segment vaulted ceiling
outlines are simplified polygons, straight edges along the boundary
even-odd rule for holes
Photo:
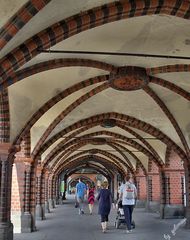
[[[10,115],[10,141],[14,143],[21,141],[24,136],[30,133],[31,137],[31,153],[34,158],[41,157],[42,163],[55,171],[60,171],[66,169],[66,162],[76,161],[81,162],[90,156],[99,166],[110,167],[104,163],[109,161],[112,165],[116,164],[118,171],[135,171],[138,163],[146,171],[149,159],[153,160],[159,165],[164,164],[167,149],[174,149],[181,157],[188,156],[190,144],[190,58],[190,22],[190,1],[142,1],[138,0],[134,1],[123,0],[114,2],[110,0],[35,0],[31,1],[21,0],[0,0],[0,7],[0,45],[1,49],[0,56],[1,91],[8,88]],[[83,53],[66,53],[62,51],[82,51]],[[172,56],[174,58],[160,57],[155,55]],[[95,54],[91,52],[104,52],[104,54]],[[132,56],[126,55],[118,53],[131,53]],[[134,56],[134,54],[145,54],[142,56]],[[154,55],[150,57],[144,55]]]

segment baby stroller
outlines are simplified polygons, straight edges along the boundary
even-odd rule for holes
[[[115,222],[115,225],[116,229],[120,229],[119,228],[121,224],[126,225],[125,217],[124,215],[124,211],[122,205],[122,201],[120,200],[117,205],[117,214]],[[136,228],[135,227],[135,223],[133,219],[132,224],[132,229]]]

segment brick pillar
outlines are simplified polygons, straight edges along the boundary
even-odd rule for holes
[[[186,161],[184,164],[185,170],[185,177],[186,193],[186,203],[185,210],[186,224],[186,228],[190,229],[190,163],[189,163],[190,161]]]
[[[27,159],[25,159],[25,177],[24,194],[24,211],[21,216],[21,232],[24,233],[32,232],[32,216],[30,210],[30,206],[31,188],[31,172],[32,164],[33,160],[29,158]]]
[[[137,191],[137,200],[136,207],[144,207],[146,206],[147,196],[147,180],[145,175],[142,169],[143,168],[138,168],[135,175]]]
[[[184,203],[183,188],[184,168],[182,162],[180,158],[175,152],[171,151],[170,154],[167,155],[168,159],[166,159],[166,164],[163,168],[161,172],[162,172],[162,185],[161,189],[162,193],[161,202],[162,200],[161,209],[161,218],[180,218],[184,216]]]
[[[45,174],[43,171],[42,177],[41,192],[41,200],[42,214],[42,219],[45,220],[46,219],[45,216]]]
[[[117,200],[118,190],[118,185],[117,176],[118,176],[116,172],[114,175],[113,184],[114,182],[113,186],[114,184],[114,190],[113,195],[115,202]]]
[[[48,185],[49,181],[49,173],[47,170],[45,173],[45,213],[50,213],[49,204],[49,183]]]
[[[55,208],[54,200],[53,199],[53,177],[54,176],[50,175],[48,183],[49,187],[49,204],[50,208]]]
[[[155,212],[159,212],[160,210],[160,175],[158,166],[153,161],[149,160],[148,170],[147,183],[147,189],[148,187],[147,196],[147,203],[146,208],[148,211]]]
[[[36,170],[34,165],[32,165],[31,170],[31,194],[30,199],[31,197],[30,202],[30,210],[32,218],[32,225],[31,223],[32,230],[33,232],[37,230],[36,225]]]
[[[8,158],[9,153],[11,146],[10,144],[6,143],[1,143],[0,146],[0,239],[3,240],[12,240],[13,238],[13,224],[11,223],[10,216],[11,196],[11,191],[12,171],[12,163]]]
[[[56,177],[53,177],[52,182],[52,193],[53,205],[55,209],[56,203],[56,198],[57,190],[56,192],[57,187],[56,183],[57,185]]]
[[[42,181],[42,170],[41,166],[37,166],[36,175],[36,219],[41,220],[43,220],[42,209],[41,201],[41,197],[42,191],[41,193]]]
[[[55,185],[55,192],[54,190],[55,194],[54,192],[55,196],[55,204],[58,205],[59,203],[59,193],[60,185],[59,187],[60,182],[59,184],[59,180],[57,177],[54,179]]]

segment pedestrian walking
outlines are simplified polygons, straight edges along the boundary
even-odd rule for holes
[[[95,188],[94,183],[91,183],[88,189],[87,190],[87,195],[88,201],[89,211],[91,215],[92,213],[95,199]]]
[[[101,222],[102,232],[105,233],[107,229],[108,225],[108,221],[109,221],[108,217],[111,209],[111,204],[113,203],[113,199],[111,193],[111,192],[108,188],[108,182],[103,182],[102,184],[102,188],[99,193],[97,197],[97,199],[99,202],[99,207],[98,212],[101,216]]]
[[[124,211],[125,219],[127,226],[126,233],[128,233],[132,232],[132,215],[135,204],[136,199],[137,195],[137,190],[135,186],[130,180],[130,176],[128,176],[127,175],[125,184],[121,185],[120,189],[120,193],[119,200],[122,200],[123,209]]]
[[[80,178],[79,177],[79,181],[76,186],[76,197],[78,204],[79,210],[79,214],[84,214],[84,199],[86,192],[86,185],[82,182]]]

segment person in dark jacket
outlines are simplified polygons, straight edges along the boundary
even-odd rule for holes
[[[108,221],[108,216],[110,212],[111,208],[112,200],[112,196],[110,190],[108,188],[108,182],[103,182],[102,184],[102,188],[99,193],[97,197],[97,199],[99,202],[99,207],[98,212],[101,216],[101,220],[102,232],[105,233],[107,229]]]

